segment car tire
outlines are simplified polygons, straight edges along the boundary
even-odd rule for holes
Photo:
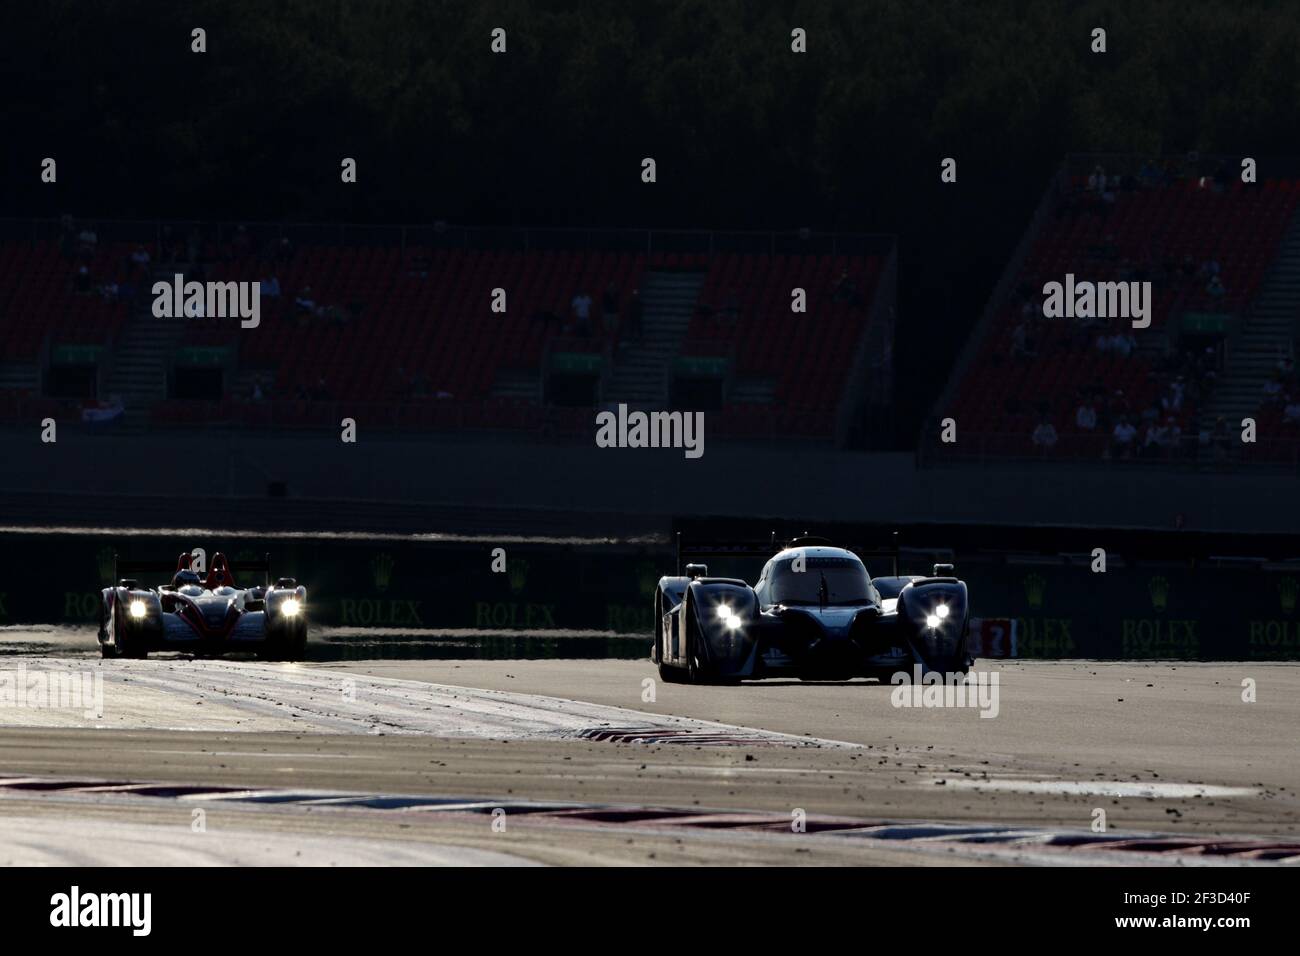
[[[700,660],[698,652],[699,627],[695,612],[694,601],[688,592],[682,609],[685,644],[684,656],[687,662],[684,674],[684,682],[697,685],[708,683],[707,670]]]
[[[114,632],[114,644],[115,656],[130,659],[147,659],[148,652],[143,643],[143,635],[133,633],[130,625],[123,625],[120,621],[115,623]]]

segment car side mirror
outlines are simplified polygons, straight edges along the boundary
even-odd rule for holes
[[[954,564],[935,564],[933,567],[933,577],[950,577],[954,575]]]
[[[708,575],[708,567],[704,564],[686,564],[685,571],[686,576],[693,580],[703,577]]]

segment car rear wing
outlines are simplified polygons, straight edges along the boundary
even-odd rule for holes
[[[788,547],[813,546],[828,546],[841,547],[852,552],[863,559],[887,557],[892,561],[892,576],[898,576],[900,548],[899,535],[896,531],[891,534],[892,541],[887,545],[856,545],[852,543],[840,543],[808,535],[799,536],[790,541],[780,541],[773,531],[768,540],[764,542],[753,540],[737,540],[706,542],[684,541],[681,531],[676,533],[676,559],[677,575],[683,575],[683,559],[709,556],[767,558]]]
[[[115,585],[124,578],[134,578],[144,575],[165,577],[169,582],[177,569],[177,560],[126,560],[114,553],[114,565],[113,584]],[[262,574],[265,585],[269,587],[271,583],[271,568],[269,552],[259,560],[228,560],[228,566],[232,575],[241,573]]]

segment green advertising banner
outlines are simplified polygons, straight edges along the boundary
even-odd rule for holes
[[[10,554],[24,555],[0,587],[0,624],[90,624],[97,620],[101,588],[111,583],[115,550],[126,559],[158,560],[198,546],[209,556],[220,550],[238,562],[270,553],[274,576],[293,576],[306,586],[314,625],[358,629],[472,629],[486,633],[596,631],[649,636],[653,627],[653,598],[658,577],[675,572],[675,555],[668,546],[546,546],[523,544],[508,547],[503,571],[488,545],[433,543],[411,540],[344,540],[282,539],[178,541],[172,538],[73,534],[0,535]],[[1235,660],[1300,660],[1300,572],[1164,564],[1131,565],[1096,574],[1085,565],[963,561],[957,555],[957,572],[970,586],[973,616],[1016,621],[1018,657],[1036,658]],[[752,580],[750,570],[715,568],[713,573],[740,573]]]

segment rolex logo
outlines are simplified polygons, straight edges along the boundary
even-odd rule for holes
[[[375,588],[381,592],[386,591],[389,586],[395,561],[388,553],[379,553],[370,562]]]
[[[115,552],[112,546],[107,546],[100,548],[97,554],[97,560],[100,580],[114,585],[118,582],[112,580],[114,572],[115,563],[114,560]]]
[[[1047,581],[1040,575],[1031,573],[1024,578],[1024,587],[1027,600],[1030,606],[1034,608],[1040,608],[1043,603]]]
[[[649,598],[653,596],[659,579],[658,571],[654,563],[646,561],[641,563],[638,567],[638,584],[640,592],[643,598]]]
[[[1280,603],[1283,612],[1288,615],[1294,613],[1297,605],[1297,596],[1300,591],[1296,579],[1288,577],[1278,581],[1278,591]]]
[[[510,562],[507,574],[511,591],[516,594],[523,590],[526,582],[529,566],[526,560],[516,558]]]
[[[1153,608],[1158,611],[1164,611],[1167,606],[1170,587],[1167,579],[1162,576],[1155,576],[1149,582],[1148,589]]]

